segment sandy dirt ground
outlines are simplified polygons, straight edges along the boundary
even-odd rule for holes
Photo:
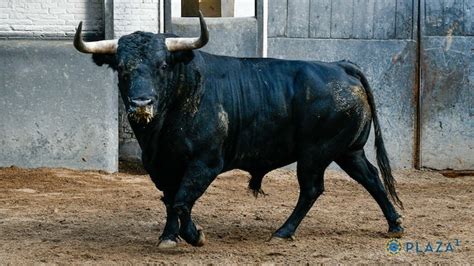
[[[262,187],[268,195],[255,199],[247,189],[248,174],[239,170],[220,175],[194,208],[194,220],[204,228],[207,238],[206,246],[199,248],[182,243],[174,250],[162,251],[157,248],[158,238],[164,225],[165,217],[164,207],[160,200],[161,195],[146,175],[134,173],[107,174],[98,172],[84,172],[61,169],[45,169],[25,170],[12,167],[0,169],[0,264],[61,263],[97,264],[124,263],[204,263],[208,264],[249,263],[265,264],[282,263],[370,263],[389,262],[432,263],[436,262],[457,263],[474,263],[474,208],[473,204],[474,176],[448,178],[434,172],[396,171],[399,191],[406,208],[402,211],[406,235],[400,241],[402,249],[398,255],[389,255],[386,249],[386,222],[374,200],[357,184],[342,173],[331,171],[326,172],[326,189],[297,231],[296,241],[266,242],[272,232],[280,226],[292,211],[296,201],[298,190],[295,172],[287,170],[277,170],[266,176]],[[406,245],[417,244],[419,250],[424,250],[430,243],[434,252],[418,253],[413,249],[405,251]],[[442,242],[441,252],[436,252],[439,241]]]

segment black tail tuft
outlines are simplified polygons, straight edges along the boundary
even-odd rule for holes
[[[354,64],[350,62],[346,61],[342,61],[338,63],[346,70],[348,74],[358,77],[365,89],[368,99],[371,110],[374,125],[376,157],[378,166],[381,173],[385,188],[393,202],[402,209],[404,208],[402,202],[399,198],[395,188],[396,182],[393,176],[390,164],[385,147],[378,119],[373,95],[372,90],[365,76],[359,68]]]

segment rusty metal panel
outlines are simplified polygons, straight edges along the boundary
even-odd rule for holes
[[[414,12],[414,1],[410,0],[397,0],[396,5],[396,22],[395,27],[396,25],[395,31],[397,39],[409,39],[413,38],[413,24],[415,20]]]
[[[465,15],[469,16],[469,9],[465,8],[465,3],[467,7],[473,0],[424,0],[424,5],[425,9],[424,16],[424,36],[465,35]]]
[[[421,158],[422,166],[426,168],[464,170],[474,168],[474,125],[473,121],[474,111],[473,107],[474,99],[473,95],[474,73],[474,54],[473,49],[474,37],[446,36],[444,37],[425,37],[421,40],[423,44],[422,55],[422,80],[421,103]]]
[[[474,35],[474,0],[465,0],[464,3],[464,24],[465,36],[469,35],[472,36]]]
[[[474,114],[473,105],[474,62],[473,49],[474,37],[469,36],[472,18],[469,17],[471,13],[470,8],[473,4],[474,0],[455,1],[449,0],[428,1],[423,0],[422,10],[421,41],[422,46],[421,53],[421,73],[420,122],[420,158],[422,167],[443,170],[443,169],[464,170],[474,168],[474,124],[472,119]]]

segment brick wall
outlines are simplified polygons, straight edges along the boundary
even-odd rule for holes
[[[113,6],[114,26],[114,37],[116,38],[129,33],[140,30],[143,31],[148,31],[158,33],[159,29],[159,0],[142,0],[138,1],[120,0],[114,0]]]
[[[90,38],[99,38],[103,37],[104,27],[103,12],[104,14],[103,0],[0,0],[0,38],[5,39],[11,38],[46,39],[56,39],[69,38],[74,35],[75,29],[80,20],[84,22],[84,34]]]

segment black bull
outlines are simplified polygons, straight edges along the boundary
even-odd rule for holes
[[[179,235],[189,243],[198,246],[204,244],[204,235],[193,223],[191,213],[192,207],[218,174],[233,169],[242,169],[252,174],[249,186],[256,194],[261,193],[261,182],[265,173],[296,161],[300,195],[294,211],[283,225],[273,234],[274,238],[291,239],[299,224],[324,189],[324,171],[333,160],[373,196],[381,208],[388,223],[390,236],[401,236],[403,230],[400,217],[386,193],[400,206],[383,141],[371,90],[364,75],[356,65],[347,61],[329,63],[217,56],[196,50],[206,44],[208,36],[206,25],[201,16],[201,38],[178,38],[172,35],[137,32],[124,36],[119,40],[84,43],[80,37],[81,25],[76,34],[75,45],[78,50],[92,54],[97,65],[107,64],[118,72],[120,92],[129,114],[130,123],[142,150],[142,162],[158,189],[162,191],[167,214],[166,224],[161,236],[160,248],[174,247]],[[374,124],[377,160],[385,186],[381,182],[377,170],[366,158],[363,148],[369,135],[372,120]]]

